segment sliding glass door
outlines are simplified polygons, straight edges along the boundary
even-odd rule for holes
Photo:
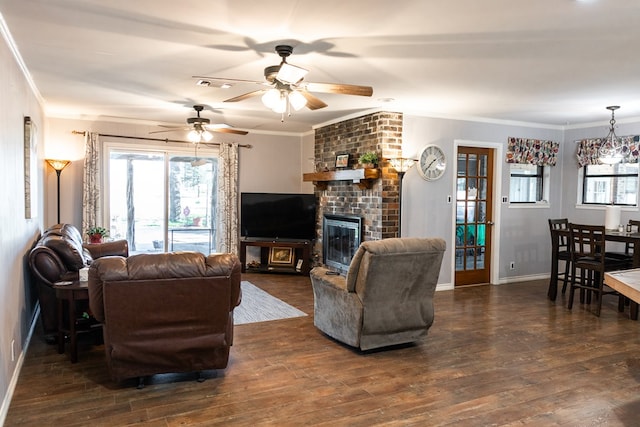
[[[108,152],[106,210],[108,214],[111,238],[128,240],[130,254],[168,251],[191,250],[208,254],[215,251],[217,208],[217,157],[215,152],[192,152],[177,148],[171,150],[133,149],[129,146],[107,145]]]

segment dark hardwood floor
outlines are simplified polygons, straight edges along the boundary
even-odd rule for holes
[[[383,425],[422,426],[640,426],[640,323],[616,311],[616,298],[605,299],[600,319],[577,303],[572,311],[566,310],[566,298],[560,295],[555,304],[546,300],[547,282],[540,281],[496,286],[479,286],[435,293],[436,318],[428,336],[418,343],[389,350],[361,353],[329,339],[313,327],[313,297],[308,277],[248,273],[244,278],[310,315],[305,317],[237,326],[228,369],[206,373],[208,380],[199,384],[192,375],[162,375],[153,377],[142,390],[135,389],[135,381],[116,384],[108,379],[102,348],[87,341],[80,348],[78,364],[72,364],[37,335],[33,337],[6,420],[6,426],[37,426],[50,425],[81,426],[143,424],[153,426],[275,425],[280,426],[360,426]]]

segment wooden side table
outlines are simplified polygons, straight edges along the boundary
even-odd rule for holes
[[[65,334],[68,334],[70,339],[70,359],[72,363],[77,363],[77,337],[78,337],[76,305],[78,301],[89,301],[88,282],[72,281],[71,284],[65,284],[69,282],[58,282],[53,285],[58,303],[58,353],[62,355],[65,351]],[[68,310],[68,315],[65,323],[65,305]]]

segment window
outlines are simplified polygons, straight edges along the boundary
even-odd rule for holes
[[[529,164],[514,164],[510,164],[510,194],[509,198],[511,203],[535,203],[545,200],[545,167]]]
[[[588,165],[583,167],[582,198],[582,203],[587,204],[620,205],[633,206],[637,205],[638,179],[638,163],[620,163],[611,165],[606,164],[598,165]]]
[[[152,149],[132,149],[130,145],[126,147],[115,145],[108,145],[108,188],[106,205],[111,237],[128,240],[130,253],[138,253],[189,250],[197,251],[207,254],[215,251],[217,159],[213,153],[196,155],[191,151],[185,151],[182,147],[168,150]]]

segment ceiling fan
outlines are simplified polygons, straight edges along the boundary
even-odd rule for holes
[[[236,134],[241,135],[246,135],[248,131],[239,130],[235,129],[229,125],[224,123],[218,124],[211,124],[209,119],[200,116],[200,112],[204,109],[204,105],[194,105],[193,107],[196,112],[197,116],[193,117],[187,118],[187,122],[188,126],[169,126],[159,125],[159,126],[167,129],[149,132],[151,134],[156,133],[177,131],[182,130],[189,130],[187,137],[193,143],[210,142],[214,135],[211,132]]]
[[[331,83],[320,83],[304,82],[303,79],[309,70],[287,63],[286,59],[293,53],[293,47],[289,45],[279,45],[274,49],[282,59],[279,65],[269,66],[264,69],[265,82],[259,81],[201,76],[192,76],[199,79],[198,85],[211,86],[211,80],[228,82],[252,83],[269,86],[267,88],[256,90],[226,100],[223,102],[236,102],[260,95],[264,104],[269,108],[278,113],[285,113],[290,114],[292,108],[298,110],[304,107],[314,110],[327,107],[326,103],[310,92],[330,93],[365,96],[371,96],[373,92],[372,87],[356,85]]]

